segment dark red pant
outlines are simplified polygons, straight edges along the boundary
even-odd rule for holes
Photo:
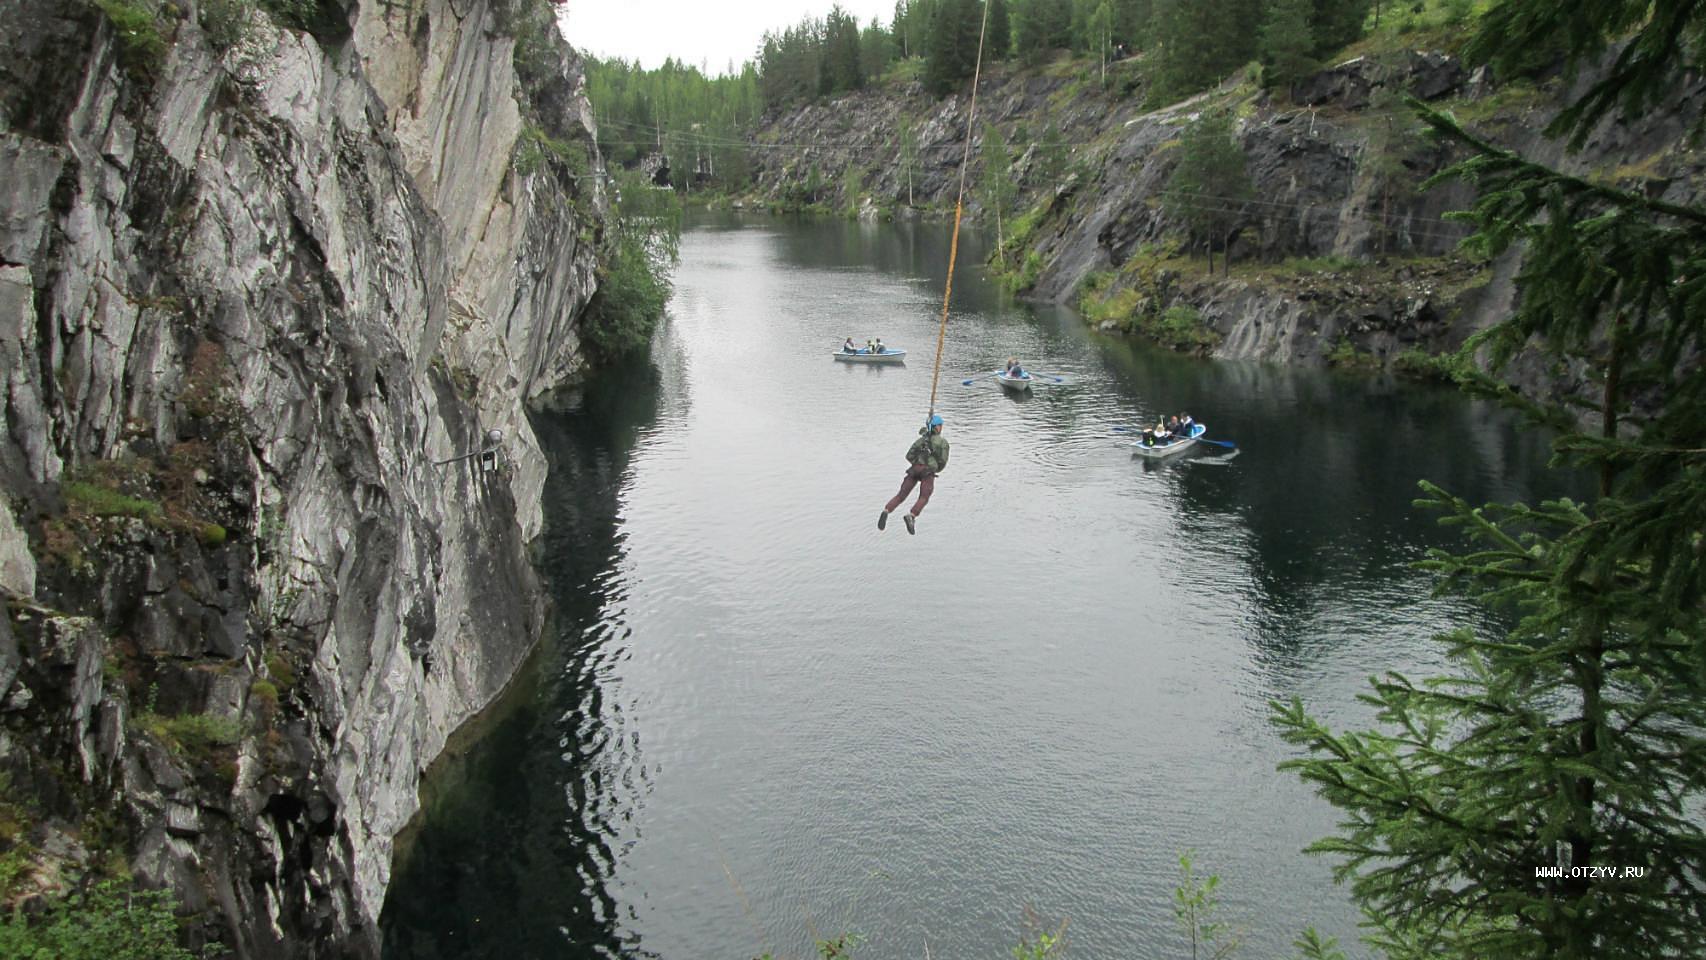
[[[933,492],[935,472],[926,466],[912,464],[905,474],[899,491],[884,507],[885,512],[892,512],[900,506],[916,484],[921,492],[910,511],[913,516],[919,515],[929,500]]]

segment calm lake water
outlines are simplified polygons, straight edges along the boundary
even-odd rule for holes
[[[553,463],[540,561],[559,611],[532,670],[430,780],[420,831],[399,861],[383,924],[388,958],[807,957],[816,938],[861,933],[860,958],[1007,958],[1029,915],[1067,927],[1070,957],[1188,958],[1170,908],[1182,852],[1223,879],[1224,916],[1248,933],[1242,958],[1280,958],[1310,922],[1362,954],[1348,895],[1302,847],[1331,829],[1333,811],[1275,764],[1291,755],[1268,723],[1269,701],[1297,696],[1340,725],[1368,719],[1355,697],[1377,671],[1431,672],[1441,661],[1429,637],[1488,617],[1459,598],[1437,598],[1413,562],[1454,535],[1410,505],[1424,476],[1472,500],[1558,495],[1543,441],[1499,412],[1444,389],[1246,363],[1198,361],[1093,334],[1068,311],[1012,303],[982,281],[977,237],[962,244],[939,403],[953,455],[915,535],[874,526],[927,408],[948,228],[702,218],[685,233],[673,307],[649,360],[605,373],[537,423]],[[1160,466],[1134,457],[1110,428],[1186,409],[1239,451],[1206,448]],[[1014,399],[989,382],[960,384],[1011,355],[1069,382]],[[909,349],[904,368],[835,364],[829,354],[848,335]]]

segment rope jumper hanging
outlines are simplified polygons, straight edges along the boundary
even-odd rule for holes
[[[964,151],[961,164],[941,317],[933,367],[929,410],[919,438],[907,452],[908,468],[899,491],[884,507],[878,518],[878,530],[884,530],[889,514],[900,506],[916,485],[919,489],[919,496],[910,511],[902,516],[908,533],[915,533],[916,519],[932,495],[935,476],[947,465],[949,444],[941,437],[942,419],[935,412],[951,299],[965,189],[976,111],[977,95],[988,16],[988,0],[984,0],[966,128]]]

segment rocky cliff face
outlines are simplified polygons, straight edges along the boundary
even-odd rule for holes
[[[581,365],[575,320],[592,292],[604,194],[540,143],[595,150],[577,62],[536,0],[421,0],[297,3],[22,0],[11,5],[0,47],[0,374],[8,412],[0,449],[0,575],[12,616],[0,622],[0,768],[27,826],[0,841],[32,862],[23,894],[67,882],[66,868],[121,856],[144,883],[171,885],[208,938],[245,957],[374,955],[393,838],[415,811],[417,779],[455,729],[502,690],[533,645],[542,611],[524,549],[539,528],[543,463],[524,406]]]
[[[1401,103],[1405,94],[1453,111],[1482,135],[1542,162],[1679,201],[1696,196],[1700,162],[1687,137],[1701,106],[1700,90],[1679,89],[1674,102],[1636,125],[1604,123],[1580,152],[1568,154],[1540,131],[1595,73],[1587,69],[1571,83],[1558,76],[1500,86],[1446,54],[1399,49],[1330,66],[1280,97],[1236,77],[1223,87],[1160,110],[1141,111],[1140,63],[1117,64],[1107,86],[1094,81],[1090,66],[1059,63],[1034,71],[1003,65],[984,74],[967,177],[968,215],[995,230],[985,202],[985,130],[993,124],[1009,142],[1019,211],[1030,210],[1018,273],[1028,297],[1070,303],[1091,283],[1109,302],[1134,307],[1154,322],[1170,306],[1186,306],[1200,317],[1199,332],[1178,341],[1217,355],[1319,365],[1350,353],[1379,362],[1412,348],[1428,353],[1449,349],[1510,311],[1521,252],[1483,266],[1455,256],[1468,226],[1445,218],[1474,200],[1464,184],[1420,187],[1457,158],[1451,149],[1423,135]],[[815,170],[830,204],[844,208],[862,201],[845,192],[856,182],[867,212],[904,208],[909,196],[900,131],[910,124],[919,145],[911,181],[912,203],[951,211],[958,185],[969,97],[931,98],[916,84],[867,91],[771,117],[756,136],[758,191],[762,199],[796,198]],[[1202,259],[1187,260],[1183,227],[1161,201],[1190,121],[1210,109],[1232,109],[1254,199],[1203,198],[1238,210],[1240,224],[1228,248],[1235,264],[1229,279],[1207,279]],[[1068,158],[1050,163],[1042,134],[1050,124],[1059,130]],[[1100,320],[1109,329],[1145,329],[1144,316],[1119,315]]]

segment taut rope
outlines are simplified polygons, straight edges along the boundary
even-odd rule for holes
[[[960,173],[946,284],[934,364],[929,408],[926,424],[934,414],[938,392],[940,371],[950,306],[953,278],[957,257],[958,238],[961,221],[966,178],[974,127],[977,94],[988,14],[989,2],[985,0],[983,10],[971,97],[969,105],[964,153]]]

